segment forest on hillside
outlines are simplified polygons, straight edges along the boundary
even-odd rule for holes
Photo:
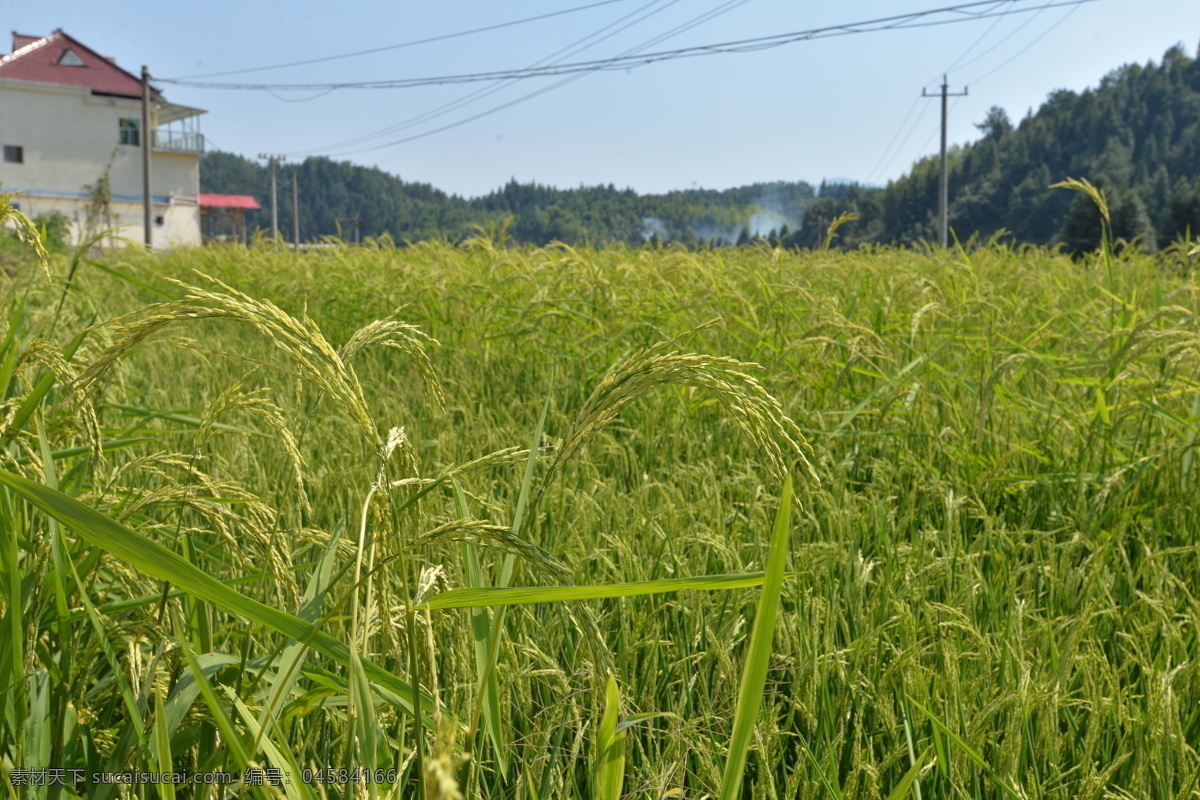
[[[650,196],[609,185],[564,189],[513,180],[485,196],[469,199],[444,192],[426,183],[410,182],[379,169],[312,156],[302,162],[278,166],[279,226],[286,236],[292,231],[291,184],[293,172],[298,184],[300,233],[306,241],[334,235],[346,240],[389,234],[395,241],[457,240],[475,233],[476,228],[508,224],[508,236],[515,241],[540,245],[555,241],[578,243],[676,241],[690,244],[711,241],[732,244],[740,237],[765,236],[799,226],[807,205],[817,197],[819,189],[803,181],[756,184],[722,191],[695,189]],[[263,209],[248,213],[249,229],[270,229],[270,180],[267,165],[234,154],[213,151],[201,162],[201,191],[255,196]]]
[[[691,189],[650,196],[609,185],[563,189],[515,180],[482,197],[464,198],[369,167],[317,157],[279,166],[280,187],[289,188],[293,171],[300,187],[300,230],[305,241],[335,235],[347,240],[387,234],[396,240],[461,239],[479,228],[507,224],[511,240],[529,244],[673,241],[688,244],[746,244],[761,238],[786,246],[819,246],[830,221],[850,211],[858,218],[839,229],[839,246],[936,240],[939,158],[934,155],[920,159],[906,175],[882,188],[785,180],[721,190]],[[1054,90],[1039,109],[1014,125],[1005,109],[993,107],[979,124],[981,139],[953,147],[949,154],[949,223],[957,239],[999,236],[1021,242],[1049,245],[1063,241],[1072,252],[1094,247],[1100,238],[1100,216],[1086,196],[1049,187],[1069,177],[1086,178],[1104,190],[1110,203],[1113,233],[1149,251],[1200,232],[1200,63],[1180,45],[1170,48],[1159,62],[1121,66],[1084,91]],[[201,191],[254,195],[264,208],[249,217],[250,228],[270,228],[269,176],[265,165],[231,153],[213,152],[201,164]],[[286,233],[293,227],[290,202],[280,201],[280,226]]]

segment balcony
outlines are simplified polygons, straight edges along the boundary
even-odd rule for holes
[[[151,135],[151,145],[153,150],[158,151],[197,154],[203,154],[205,150],[204,134],[197,132],[181,132],[165,130],[152,130]]]

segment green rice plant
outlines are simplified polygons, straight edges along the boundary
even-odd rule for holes
[[[285,787],[247,785],[245,769],[377,766],[382,784],[295,783],[292,792],[321,797],[591,798],[610,673],[621,685],[612,743],[623,737],[622,797],[715,797],[740,763],[739,798],[916,797],[1189,797],[1200,788],[1197,608],[1190,598],[1200,573],[1194,505],[1200,284],[1177,260],[1113,249],[1111,276],[1097,282],[1091,260],[991,240],[943,250],[872,248],[848,252],[417,245],[301,252],[237,246],[154,254],[115,250],[81,260],[62,303],[68,253],[0,275],[0,468],[42,488],[46,505],[66,514],[74,502],[118,524],[113,546],[147,548],[145,573],[23,498],[15,478],[0,486],[0,790],[22,799],[51,793],[19,783],[22,769],[53,764],[99,771],[157,766],[169,750],[172,769],[237,773],[230,787],[175,787],[176,797],[286,796]],[[762,666],[766,574],[782,551],[788,558],[760,690],[742,689],[748,665]],[[805,474],[805,460],[822,480],[797,480],[784,550],[773,536],[783,472]],[[60,786],[58,796],[159,797],[158,787]],[[410,713],[415,683],[424,714]],[[735,729],[744,756],[730,760]]]
[[[597,726],[594,771],[594,797],[598,800],[617,800],[621,797],[624,778],[626,734],[618,729],[620,694],[614,677],[609,673],[605,690],[604,713]]]

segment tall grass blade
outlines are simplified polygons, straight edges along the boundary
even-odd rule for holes
[[[732,733],[719,796],[721,800],[735,800],[739,795],[744,774],[747,754],[761,703],[773,645],[773,638],[790,540],[790,515],[793,498],[793,482],[790,474],[785,480],[769,549],[763,583],[740,686]]]
[[[622,791],[625,766],[625,746],[626,734],[624,730],[618,730],[620,695],[614,676],[609,672],[605,692],[605,709],[597,731],[595,772],[595,800],[619,800]]]
[[[87,264],[101,271],[137,287],[155,294],[167,300],[174,300],[173,296],[168,293],[134,277],[126,274],[114,268],[94,260],[82,259],[82,263]]]
[[[493,747],[499,773],[503,776],[507,773],[507,755],[501,728],[501,717],[498,675],[495,670],[488,668],[488,661],[491,650],[491,618],[487,607],[472,607],[471,620],[476,667],[477,691],[481,693],[481,717],[484,728]],[[462,548],[467,588],[486,588],[477,549],[465,543]],[[458,518],[469,517],[469,510],[464,494],[456,479],[451,478]]]
[[[290,748],[277,746],[272,737],[260,728],[254,715],[244,703],[229,687],[225,687],[225,692],[249,731],[259,743],[261,750],[265,753],[271,764],[283,771],[286,777],[290,774],[290,779],[283,782],[283,790],[289,800],[315,800],[316,796],[312,789],[299,778],[302,774],[292,755]]]
[[[902,779],[888,796],[887,800],[903,800],[915,787],[917,777],[928,760],[929,750],[926,750],[913,764]]]
[[[109,764],[115,767],[121,766],[120,760],[135,736],[143,752],[150,753],[142,713],[122,666],[96,609],[90,598],[73,561],[66,561],[79,592],[79,596],[84,606],[114,680],[118,687],[128,719],[120,741],[110,757]],[[112,784],[102,784],[95,793],[96,800],[105,800],[113,794],[116,787]]]
[[[171,732],[168,727],[161,690],[157,688],[154,690],[155,722],[154,751],[162,772],[171,772],[173,760],[171,752]],[[163,782],[156,786],[159,796],[163,800],[174,800],[175,796],[174,785],[169,782]]]
[[[378,761],[377,744],[377,723],[373,695],[363,667],[363,663],[356,650],[351,650],[350,679],[353,683],[357,712],[355,716],[356,735],[358,743],[357,753],[359,758],[353,763],[369,770],[374,770]]]
[[[0,726],[7,728],[14,740],[19,743],[24,741],[23,729],[25,720],[23,710],[27,707],[24,633],[26,622],[21,562],[19,557],[18,532],[21,528],[17,504],[13,502],[13,495],[5,486],[0,492],[0,578],[4,579],[0,591],[0,597],[4,602],[5,613],[0,617],[0,654],[8,654],[0,668],[0,686],[8,687],[0,704]]]
[[[180,726],[186,715],[202,692],[203,687],[190,671],[180,676],[165,702],[166,720],[169,729],[174,730]],[[206,653],[196,657],[197,667],[206,678],[227,667],[241,663],[240,657],[223,653]]]
[[[209,710],[210,715],[220,731],[222,742],[222,752],[232,759],[232,764],[228,762],[214,764],[214,768],[224,766],[228,772],[230,766],[235,767],[237,772],[243,772],[251,762],[251,757],[243,741],[242,737],[236,730],[208,677],[205,669],[186,643],[181,643],[180,647],[192,677]],[[265,795],[265,791],[259,788],[258,795]]]
[[[483,603],[484,606],[499,606],[492,621],[488,644],[489,649],[480,680],[478,697],[468,730],[468,739],[475,735],[486,698],[482,691],[491,680],[496,671],[503,628],[506,606],[514,603]],[[531,494],[532,480],[546,419],[550,409],[550,397],[545,400],[531,444],[511,528],[512,536],[519,536],[525,519],[526,507]],[[495,597],[497,592],[504,592],[512,577],[516,561],[515,554],[509,553],[503,558],[497,589],[467,589],[458,591],[479,592]],[[432,609],[437,608],[426,603],[422,607]],[[474,607],[468,605],[456,607]]]
[[[435,596],[417,608],[440,609],[505,606],[626,597],[686,591],[712,591],[754,587],[764,583],[765,573],[749,573],[745,574],[708,576],[602,585],[465,589],[452,590]]]
[[[290,695],[293,687],[300,676],[308,646],[305,642],[297,641],[286,646],[281,655],[279,667],[266,695],[267,699],[260,716],[260,725],[265,731],[269,720],[277,724],[279,711]],[[316,625],[321,621],[324,599],[329,588],[337,551],[338,537],[330,537],[329,545],[313,573],[305,590],[298,616],[306,622]]]
[[[29,419],[41,406],[47,395],[57,382],[56,376],[51,372],[47,372],[38,380],[33,389],[19,405],[4,431],[0,436],[0,441],[6,441],[15,437]],[[63,353],[64,359],[69,360],[85,339],[87,334],[86,330],[77,335],[64,349]]]
[[[910,696],[906,695],[908,701],[918,709],[932,724],[936,728],[944,734],[948,740],[959,748],[996,783],[999,788],[1008,796],[1017,800],[1022,800],[1022,795],[1010,786],[983,758],[979,753],[972,748],[960,737],[949,728],[929,710]]]

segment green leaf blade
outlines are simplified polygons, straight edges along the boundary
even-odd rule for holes
[[[763,584],[764,573],[707,576],[614,584],[598,585],[500,588],[470,588],[453,590],[437,595],[418,607],[431,609],[472,608],[615,598],[685,591],[711,591],[754,587]]]
[[[743,778],[747,753],[761,702],[772,649],[773,637],[786,563],[790,533],[790,515],[793,496],[792,478],[790,474],[785,481],[768,553],[766,568],[740,688],[728,755],[719,796],[723,800],[735,800],[739,795]]]

